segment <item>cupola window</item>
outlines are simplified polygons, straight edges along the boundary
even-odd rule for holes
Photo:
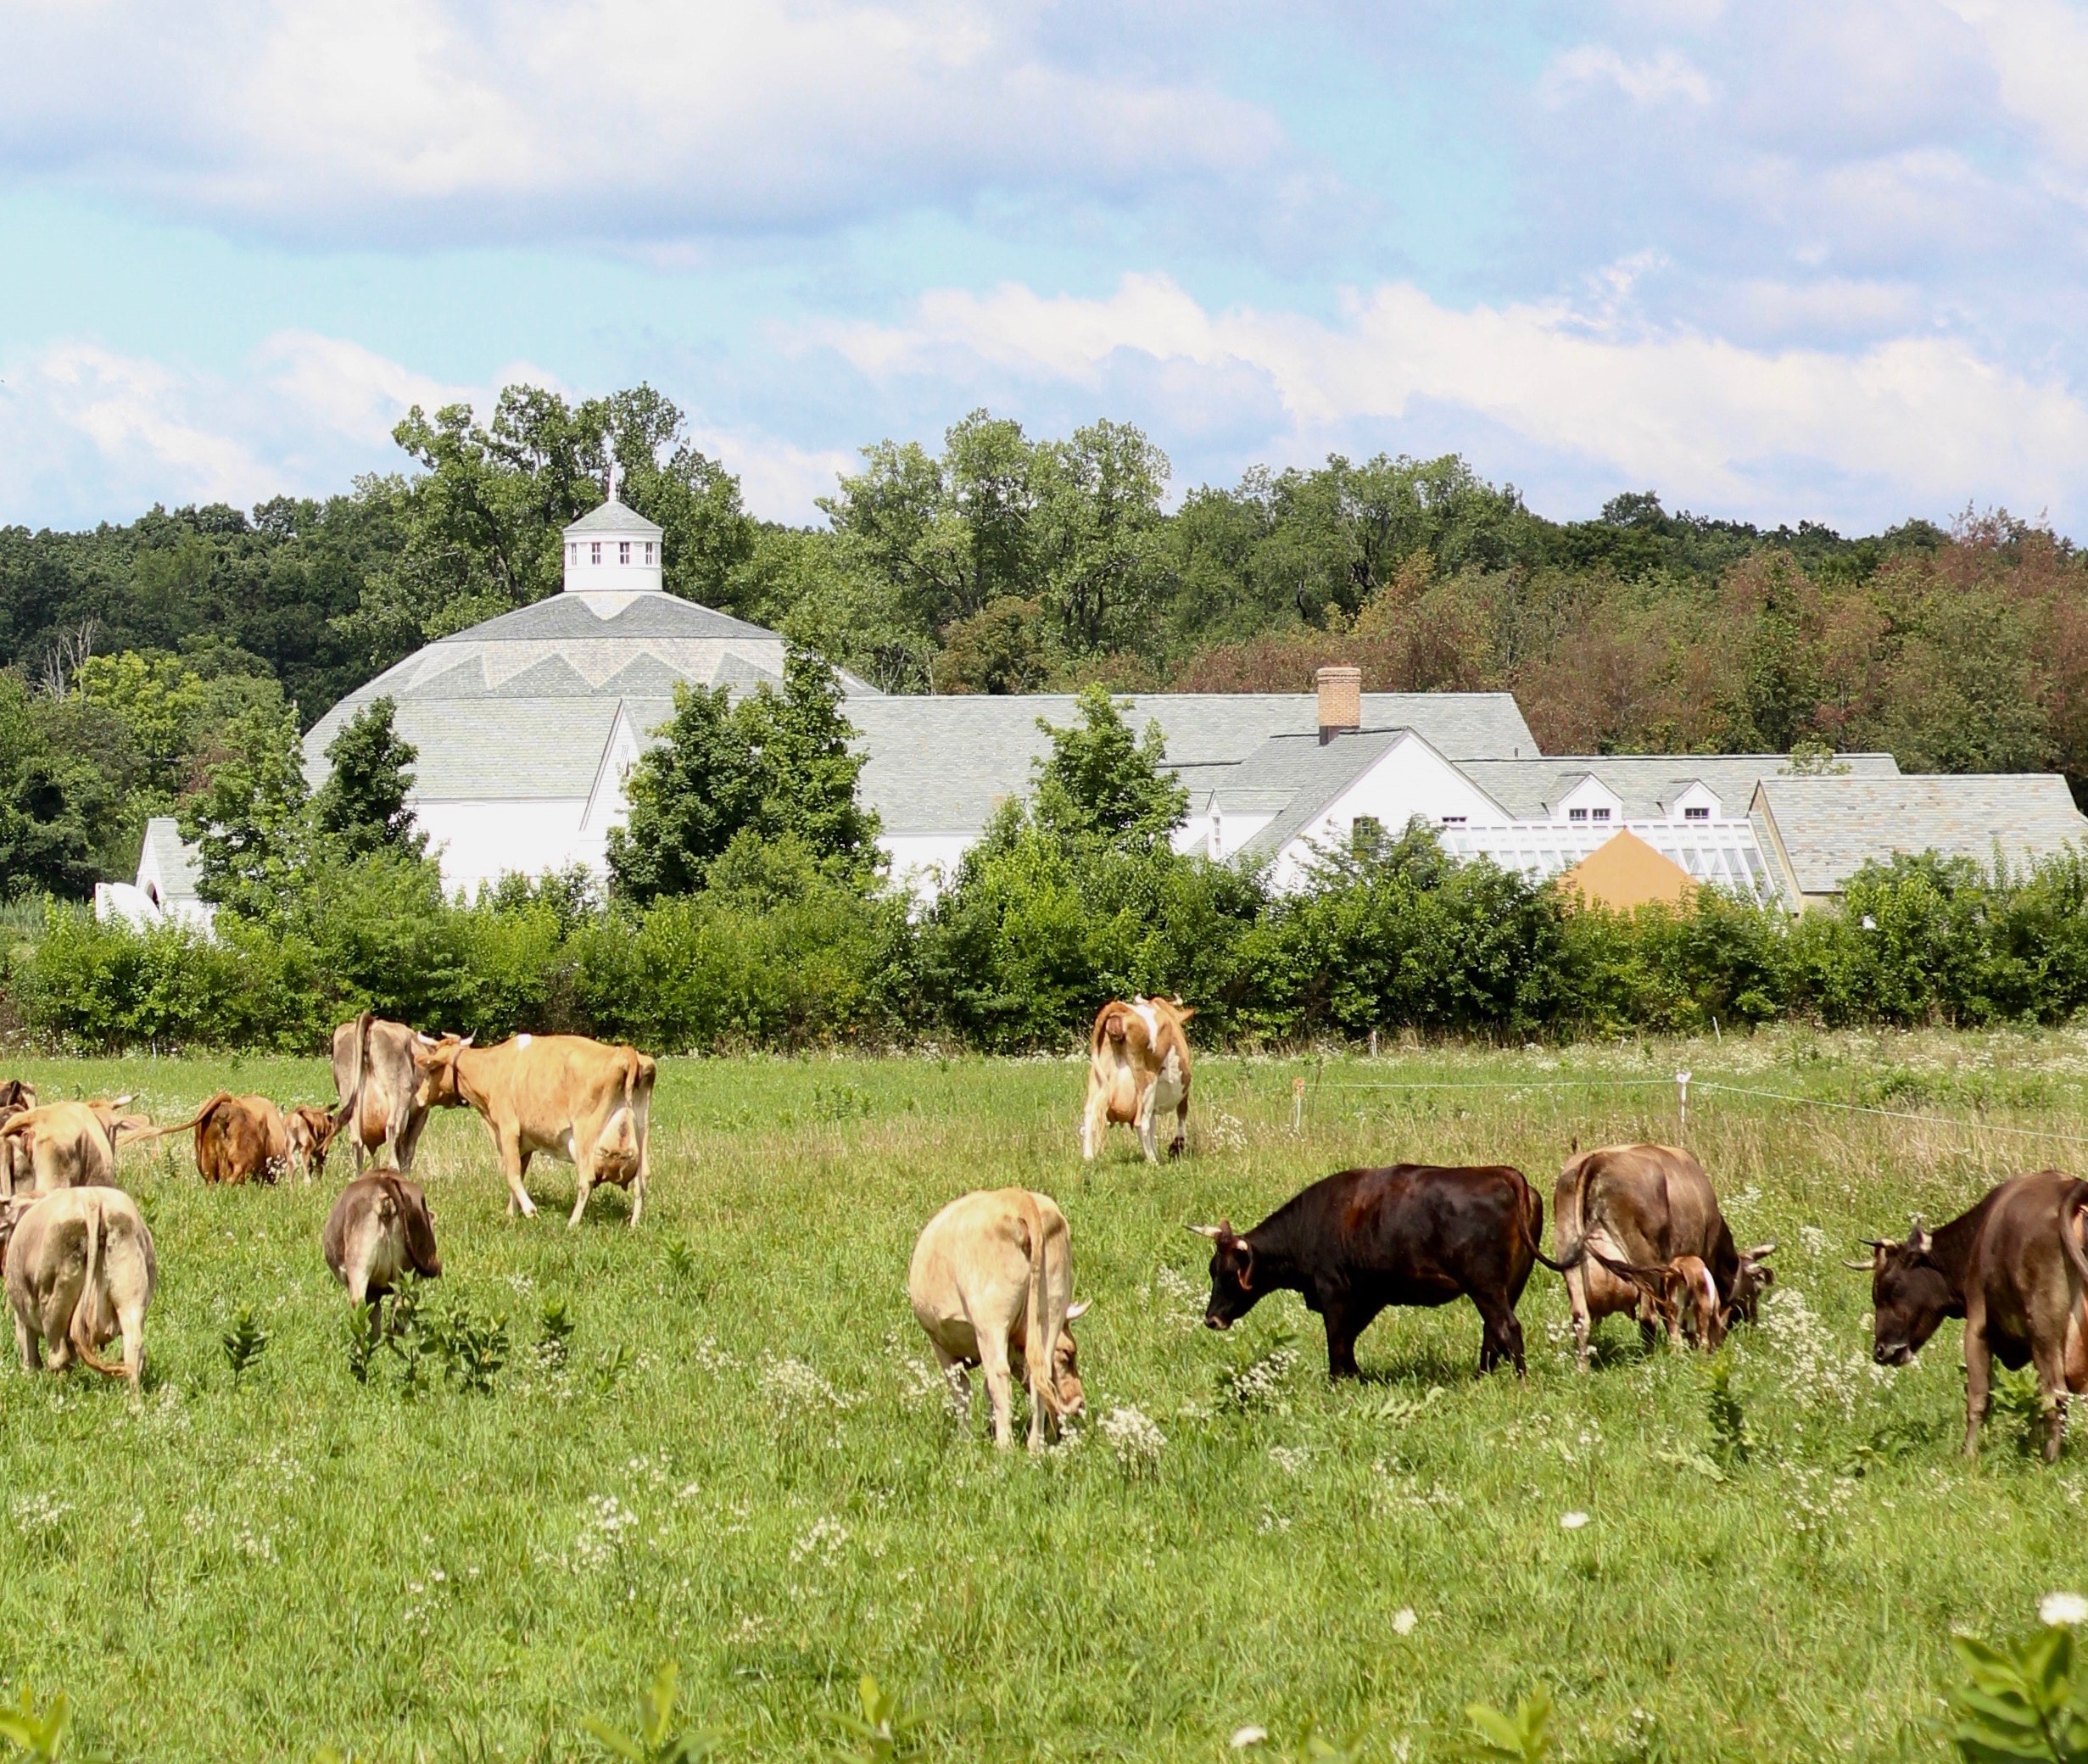
[[[619,542],[618,549],[619,552],[618,561],[619,565],[628,565],[631,561],[631,548],[630,542]]]
[[[1711,814],[1709,807],[1703,805],[1685,806],[1684,812],[1684,820],[1689,821],[1708,821]]]
[[[601,561],[601,545],[600,542],[590,542],[590,563],[599,565]]]
[[[655,550],[654,542],[648,541],[644,543],[643,552],[643,561],[645,565],[650,566],[655,563]]]

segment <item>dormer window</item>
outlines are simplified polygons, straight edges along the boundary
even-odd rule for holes
[[[601,561],[601,545],[600,542],[590,542],[590,564],[600,565]]]
[[[1705,805],[1685,806],[1683,814],[1685,821],[1705,822],[1709,820],[1711,814],[1709,807]]]
[[[631,561],[631,548],[630,542],[619,542],[618,549],[619,552],[618,564],[628,566]]]
[[[1569,822],[1572,823],[1585,823],[1588,818],[1588,810],[1585,807],[1572,807],[1567,811]]]
[[[1595,823],[1608,823],[1611,818],[1611,809],[1607,807],[1596,807],[1592,811],[1592,818]]]

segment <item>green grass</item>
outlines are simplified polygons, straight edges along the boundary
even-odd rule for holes
[[[1570,1759],[1934,1757],[1951,1627],[2018,1634],[2046,1591],[2087,1588],[2088,1437],[2050,1471],[2022,1456],[1999,1421],[1976,1468],[1959,1462],[1958,1326],[1950,1324],[1910,1371],[1874,1376],[1867,1362],[1864,1281],[1839,1266],[1854,1236],[1947,1216],[1994,1179],[2085,1148],[1707,1093],[1708,1080],[2088,1136],[2088,1041],[2044,1037],[1764,1038],[1669,1047],[1201,1064],[1188,1160],[1150,1170],[1119,1129],[1107,1160],[1083,1170],[1074,1147],[1082,1069],[1069,1061],[666,1061],[655,1106],[653,1205],[635,1234],[613,1192],[569,1233],[570,1169],[539,1164],[539,1219],[511,1224],[483,1130],[465,1114],[439,1116],[422,1147],[446,1272],[427,1303],[508,1318],[511,1348],[488,1395],[442,1380],[409,1401],[388,1352],[362,1386],[349,1373],[346,1304],[318,1253],[338,1167],[323,1186],[204,1191],[187,1153],[123,1159],[156,1236],[161,1273],[142,1404],[100,1380],[0,1376],[0,1701],[22,1680],[72,1698],[84,1750],[121,1761],[522,1759],[604,1757],[577,1724],[591,1713],[625,1728],[661,1660],[679,1659],[683,1707],[734,1758],[831,1756],[867,1671],[921,1719],[913,1739],[927,1757],[1220,1759],[1242,1725],[1268,1728],[1264,1756],[1302,1756],[1304,1733],[1370,1734],[1371,1758],[1449,1756],[1467,1704],[1549,1692]],[[1477,1379],[1473,1311],[1390,1312],[1362,1341],[1363,1384],[1331,1392],[1316,1320],[1281,1294],[1225,1337],[1200,1327],[1206,1249],[1181,1226],[1225,1214],[1243,1227],[1309,1180],[1353,1161],[1509,1159],[1549,1192],[1568,1144],[1673,1132],[1672,1086],[1623,1084],[1692,1069],[1691,1129],[1744,1238],[1781,1240],[1772,1325],[1735,1339],[1730,1385],[1753,1449],[1722,1455],[1705,1365],[1607,1323],[1592,1376],[1571,1369],[1561,1283],[1540,1270],[1522,1303],[1531,1376]],[[1165,1435],[1156,1465],[1124,1465],[1096,1428],[1042,1462],[1009,1454],[953,1432],[903,1295],[913,1236],[951,1195],[1015,1181],[1052,1192],[1071,1220],[1091,1418],[1136,1407]],[[50,1094],[130,1091],[172,1119],[221,1085],[304,1101],[331,1093],[319,1062],[14,1062]],[[1244,1404],[1223,1399],[1226,1377],[1289,1343],[1298,1364]],[[222,1342],[243,1305],[268,1342],[235,1383]],[[562,1302],[574,1326],[562,1370],[533,1348],[544,1303]],[[1426,1091],[1340,1088],[1427,1078],[1510,1087]],[[1292,1133],[1292,1076],[1309,1078],[1304,1131]]]

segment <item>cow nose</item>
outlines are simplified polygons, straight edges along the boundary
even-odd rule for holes
[[[1231,1320],[1213,1313],[1207,1313],[1205,1320],[1206,1326],[1214,1330],[1224,1331],[1231,1327]]]

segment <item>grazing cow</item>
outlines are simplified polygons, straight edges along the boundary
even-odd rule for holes
[[[478,1113],[491,1133],[510,1192],[509,1214],[535,1214],[523,1182],[532,1155],[541,1152],[575,1164],[578,1194],[568,1225],[578,1225],[594,1185],[604,1181],[630,1190],[632,1226],[639,1222],[649,1177],[648,1135],[650,1105],[656,1075],[655,1061],[628,1046],[611,1046],[581,1036],[521,1035],[485,1049],[451,1037],[427,1053],[431,1100],[439,1106],[466,1102]]]
[[[357,1177],[344,1187],[331,1210],[324,1228],[323,1246],[327,1263],[358,1307],[391,1294],[410,1270],[428,1278],[440,1277],[442,1269],[433,1231],[433,1218],[421,1186],[389,1171]]]
[[[118,1113],[132,1099],[126,1096],[111,1101],[59,1102],[19,1112],[0,1125],[0,1146],[25,1147],[36,1195],[42,1196],[59,1188],[114,1186],[116,1147],[120,1138],[149,1125],[142,1117]]]
[[[195,1161],[206,1184],[243,1185],[252,1180],[276,1181],[288,1167],[291,1151],[288,1127],[282,1109],[271,1099],[259,1095],[237,1096],[221,1091],[204,1104],[193,1119]]]
[[[377,1153],[377,1165],[411,1174],[416,1146],[432,1106],[436,1106],[430,1063],[436,1052],[457,1041],[455,1036],[432,1037],[366,1011],[354,1022],[338,1025],[332,1041],[332,1074],[341,1102],[334,1115],[336,1128],[349,1127],[357,1175],[361,1174],[366,1153]]]
[[[1535,1261],[1542,1259],[1543,1201],[1519,1170],[1505,1166],[1449,1168],[1404,1164],[1341,1171],[1311,1185],[1245,1235],[1235,1233],[1229,1221],[1188,1228],[1214,1241],[1207,1326],[1225,1329],[1271,1291],[1292,1290],[1324,1320],[1332,1379],[1357,1376],[1354,1341],[1383,1309],[1393,1305],[1433,1307],[1468,1296],[1483,1319],[1479,1369],[1483,1372],[1511,1358],[1520,1376],[1525,1370],[1523,1336],[1515,1309]]]
[[[310,1104],[299,1104],[285,1112],[289,1151],[289,1168],[308,1185],[315,1177],[323,1174],[327,1156],[339,1125],[332,1113]]]
[[[971,1393],[969,1367],[981,1365],[990,1398],[996,1445],[1006,1449],[1011,1443],[1011,1367],[1020,1367],[1032,1400],[1029,1449],[1041,1451],[1047,1428],[1055,1435],[1063,1419],[1078,1413],[1085,1402],[1069,1324],[1088,1308],[1072,1302],[1069,1233],[1062,1213],[1050,1197],[1019,1187],[969,1193],[946,1205],[922,1231],[909,1267],[908,1292],[913,1312],[927,1334],[950,1387],[960,1422],[968,1421]]]
[[[1679,1346],[1685,1341],[1714,1352],[1722,1343],[1728,1331],[1728,1307],[1721,1303],[1713,1276],[1706,1263],[1696,1255],[1684,1254],[1654,1268],[1618,1262],[1596,1251],[1590,1253],[1609,1272],[1629,1281],[1639,1290],[1673,1345]]]
[[[1091,1161],[1099,1154],[1109,1123],[1133,1125],[1147,1162],[1158,1162],[1158,1118],[1171,1108],[1176,1115],[1175,1131],[1168,1150],[1171,1158],[1184,1152],[1192,1071],[1186,1024],[1195,1011],[1176,1001],[1139,996],[1128,1004],[1113,1000],[1098,1013],[1091,1034],[1091,1065],[1081,1134],[1082,1158]]]
[[[153,1238],[131,1197],[113,1186],[90,1186],[58,1191],[12,1212],[12,1229],[0,1251],[5,1262],[4,1280],[24,1368],[32,1373],[41,1362],[53,1370],[64,1370],[75,1356],[100,1374],[128,1378],[135,1392],[140,1383],[144,1353],[143,1320],[157,1280]],[[120,1365],[102,1359],[98,1350],[120,1333],[124,1351]]]
[[[1965,1214],[1932,1233],[1916,1220],[1905,1242],[1871,1240],[1872,1261],[1850,1265],[1869,1268],[1873,1276],[1873,1358],[1881,1365],[1906,1365],[1948,1315],[1965,1318],[1963,1348],[1967,1376],[1966,1456],[1977,1456],[1979,1428],[1989,1409],[1992,1359],[2013,1370],[2034,1363],[2047,1426],[2043,1454],[2049,1462],[2060,1455],[2069,1394],[2088,1388],[2088,1342],[2083,1336],[2083,1294],[2088,1288],[2088,1258],[2081,1241],[2083,1212],[2088,1210],[2088,1184],[2062,1171],[2046,1169],[2019,1176],[1996,1186]]]
[[[1577,1362],[1583,1370],[1590,1364],[1592,1326],[1603,1317],[1619,1311],[1637,1313],[1645,1340],[1652,1340],[1659,1306],[1650,1297],[1650,1286],[1617,1270],[1617,1264],[1660,1269],[1686,1255],[1703,1261],[1712,1276],[1725,1328],[1739,1317],[1753,1321],[1760,1293],[1775,1277],[1765,1260],[1776,1248],[1771,1242],[1742,1252],[1737,1249],[1708,1176],[1693,1154],[1673,1147],[1638,1143],[1593,1149],[1568,1159],[1555,1188],[1555,1250],[1566,1284]]]
[[[32,1174],[29,1147],[23,1140],[0,1140],[0,1196],[12,1196],[18,1180],[27,1181]],[[0,1080],[0,1122],[36,1106],[36,1093],[32,1085],[20,1080]]]

